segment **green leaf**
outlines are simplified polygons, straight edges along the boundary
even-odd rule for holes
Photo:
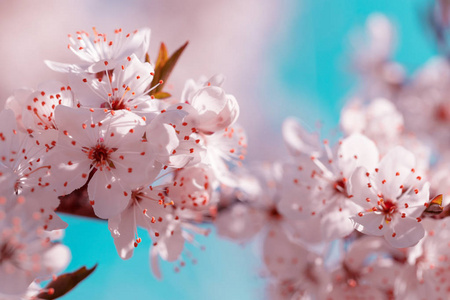
[[[166,92],[159,92],[155,94],[154,93],[154,97],[157,99],[165,99],[171,97],[171,94]]]
[[[43,299],[47,299],[49,300],[56,299],[64,295],[71,290],[83,280],[89,276],[96,268],[97,264],[89,270],[84,266],[74,272],[70,273],[66,273],[59,276],[54,280],[49,283],[45,288],[46,292],[41,292],[36,298]]]

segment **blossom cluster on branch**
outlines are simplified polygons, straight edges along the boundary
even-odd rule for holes
[[[119,255],[124,259],[130,258],[142,239],[138,234],[137,227],[145,228],[153,244],[150,250],[154,273],[159,276],[158,257],[168,261],[180,261],[185,242],[194,242],[195,234],[207,235],[208,231],[195,225],[206,217],[210,219],[215,215],[215,205],[219,202],[219,185],[235,186],[237,182],[232,173],[232,167],[240,165],[246,151],[246,135],[235,122],[239,114],[239,107],[235,98],[222,89],[223,78],[219,76],[198,81],[188,80],[181,96],[176,100],[161,88],[187,44],[170,56],[163,43],[155,64],[151,63],[147,54],[151,31],[145,28],[126,35],[121,29],[116,30],[112,39],[94,29],[92,34],[81,31],[70,37],[68,46],[81,60],[81,64],[68,64],[46,61],[47,65],[54,70],[67,73],[68,83],[45,82],[35,90],[27,89],[18,90],[7,100],[5,108],[0,114],[1,194],[1,217],[0,272],[1,281],[0,294],[26,294],[28,286],[37,279],[45,279],[66,266],[70,255],[50,255],[57,251],[69,251],[64,246],[53,243],[46,236],[55,230],[65,229],[66,225],[55,212],[60,205],[62,211],[76,213],[78,208],[86,215],[106,219]],[[21,284],[10,284],[5,277]]]
[[[402,66],[391,59],[394,28],[385,16],[374,15],[367,21],[366,42],[358,44],[354,65],[363,82],[341,113],[342,138],[335,143],[305,129],[292,117],[284,121],[282,133],[289,155],[275,162],[243,164],[247,143],[245,132],[236,122],[240,112],[237,100],[222,88],[224,78],[218,75],[197,81],[187,80],[181,96],[172,96],[164,86],[187,43],[170,55],[163,43],[154,62],[147,54],[151,30],[144,28],[127,34],[119,28],[110,36],[93,29],[92,33],[81,31],[69,36],[68,48],[82,61],[78,64],[45,61],[50,69],[67,74],[67,82],[44,82],[36,89],[18,89],[6,102],[0,114],[0,299],[54,299],[63,295],[94,271],[96,267],[56,276],[70,261],[70,250],[57,241],[67,225],[57,213],[68,213],[106,220],[119,256],[128,260],[143,239],[151,239],[151,267],[156,277],[161,277],[158,258],[176,263],[176,269],[185,265],[185,242],[197,245],[196,236],[210,233],[201,223],[213,223],[219,234],[239,243],[246,243],[258,234],[262,239],[262,258],[269,281],[268,294],[271,299],[444,299],[450,295],[450,239],[448,195],[448,127],[450,115],[446,92],[450,77],[450,65],[445,58],[434,59],[411,77],[406,76]],[[139,235],[138,227],[149,232],[144,238]],[[50,283],[43,289],[38,282],[50,279]]]

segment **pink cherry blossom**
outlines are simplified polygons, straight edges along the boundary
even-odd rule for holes
[[[67,247],[60,244],[52,243],[48,235],[40,225],[39,221],[42,216],[40,212],[36,211],[31,213],[22,208],[29,201],[22,196],[19,196],[14,206],[9,208],[5,207],[7,200],[3,195],[0,199],[0,276],[2,279],[0,282],[0,292],[4,294],[13,295],[18,295],[26,292],[30,284],[36,279],[48,279],[51,275],[64,269],[67,265],[70,259],[70,252]]]
[[[361,135],[355,134],[343,140],[337,148],[334,155],[326,142],[324,151],[327,155],[327,159],[303,155],[295,157],[295,163],[285,165],[281,200],[278,204],[278,208],[282,214],[292,220],[299,219],[322,225],[315,231],[322,232],[323,238],[328,240],[349,235],[353,230],[353,225],[349,217],[357,212],[357,207],[350,198],[352,185],[349,185],[349,180],[354,170],[359,166],[369,166],[374,168],[378,159],[378,150],[372,141]]]
[[[350,181],[353,190],[352,199],[362,208],[358,214],[352,217],[356,229],[361,232],[370,235],[383,236],[389,244],[395,247],[410,247],[417,243],[424,235],[424,230],[421,224],[421,215],[429,200],[429,183],[422,184],[422,176],[416,173],[414,155],[402,147],[396,147],[386,154],[372,173],[362,167],[356,170]]]
[[[122,29],[116,29],[113,35],[113,39],[109,40],[105,33],[99,33],[94,26],[92,37],[88,32],[80,31],[76,32],[76,37],[69,35],[69,41],[68,48],[83,61],[86,62],[79,65],[74,65],[49,61],[45,61],[48,66],[53,70],[60,72],[79,71],[85,71],[91,73],[97,73],[105,70],[105,61],[109,71],[118,66],[118,62],[133,54],[135,54],[139,59],[143,60],[145,55],[148,50],[150,39],[150,29],[146,28],[129,33],[125,33]]]
[[[98,73],[94,75],[82,72],[69,74],[69,79],[77,99],[82,106],[93,108],[104,108],[110,110],[117,110],[124,109],[135,112],[159,113],[158,104],[159,100],[155,100],[147,94],[151,90],[150,85],[153,78],[154,72],[153,66],[146,62],[142,62],[133,54],[119,61],[117,68],[111,71],[106,71],[106,65],[103,72]],[[148,117],[153,116],[150,113]]]
[[[150,171],[150,166],[141,163],[143,159],[151,160],[145,150],[145,143],[142,138],[145,131],[145,124],[142,118],[125,110],[105,112],[101,109],[76,109],[63,106],[59,106],[55,109],[56,121],[59,132],[59,138],[52,157],[54,164],[55,183],[53,188],[60,194],[67,194],[86,183],[90,174],[95,170],[89,182],[88,189],[89,198],[96,214],[102,218],[108,218],[118,214],[126,208],[133,188],[136,188],[147,182]]]

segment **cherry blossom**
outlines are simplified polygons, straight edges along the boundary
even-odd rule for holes
[[[58,142],[54,149],[55,155],[51,158],[55,162],[53,171],[57,178],[53,188],[61,195],[65,195],[80,187],[87,182],[89,175],[94,172],[89,182],[88,189],[89,198],[97,215],[102,218],[107,218],[116,215],[125,209],[128,204],[132,189],[140,186],[146,182],[151,170],[150,166],[140,163],[144,159],[152,161],[145,149],[145,143],[142,138],[145,131],[145,124],[142,118],[125,110],[116,111],[112,113],[105,112],[101,109],[80,109],[58,106],[55,110],[57,126],[59,130]]]
[[[352,199],[363,208],[357,215],[352,218],[358,231],[370,235],[383,236],[389,244],[395,247],[409,247],[415,245],[424,235],[424,230],[421,221],[421,215],[429,201],[429,183],[422,184],[422,176],[416,173],[414,155],[402,147],[396,147],[386,154],[380,162],[377,168],[370,172],[364,167],[358,168],[352,176],[350,182],[353,189]]]
[[[0,233],[2,238],[0,244],[0,276],[2,279],[0,282],[0,292],[4,294],[13,295],[17,295],[25,293],[32,282],[36,279],[46,279],[52,275],[64,269],[67,265],[70,259],[70,252],[67,247],[56,243],[52,243],[50,237],[39,224],[39,220],[43,215],[38,211],[31,213],[23,209],[27,204],[28,200],[22,196],[18,196],[16,203],[13,207],[5,207],[7,200],[3,195],[0,199]]]
[[[85,71],[91,73],[103,72],[106,64],[109,70],[116,68],[119,62],[134,53],[139,59],[143,59],[148,49],[150,40],[150,29],[144,28],[140,30],[136,30],[131,33],[125,33],[121,28],[114,31],[113,37],[110,41],[105,33],[99,33],[94,26],[92,37],[87,31],[78,31],[75,36],[69,35],[69,41],[68,48],[83,61],[86,62],[79,65],[75,65],[63,63],[59,63],[50,61],[45,61],[47,65],[53,70],[60,72],[81,71]]]
[[[147,94],[150,90],[150,84],[153,78],[154,72],[153,66],[146,62],[142,62],[133,54],[122,60],[118,61],[120,65],[112,71],[107,72],[106,65],[103,72],[100,72],[95,75],[81,72],[69,74],[69,80],[78,100],[82,106],[90,108],[104,108],[110,110],[117,110],[124,109],[135,112],[144,112],[151,113],[146,115],[148,117],[159,113],[158,100],[154,100]]]
[[[298,219],[321,224],[317,233],[323,235],[323,239],[332,239],[349,235],[353,230],[353,225],[349,217],[357,212],[357,207],[350,197],[352,186],[348,184],[353,172],[358,166],[366,166],[370,168],[374,168],[378,159],[378,151],[374,143],[362,135],[356,134],[343,140],[333,154],[326,141],[323,152],[327,154],[327,159],[308,155],[295,156],[295,164],[284,164],[284,183],[281,200],[277,206],[282,214],[293,220]]]

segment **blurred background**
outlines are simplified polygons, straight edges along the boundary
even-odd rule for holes
[[[433,1],[427,0],[383,0],[371,1],[349,0],[288,0],[284,1],[254,0],[220,0],[212,1],[190,0],[159,0],[99,1],[87,0],[69,1],[45,0],[10,1],[2,0],[0,4],[1,15],[0,52],[0,98],[3,103],[15,88],[26,87],[36,88],[40,82],[53,79],[65,82],[65,77],[48,69],[43,63],[44,59],[62,62],[76,62],[75,58],[67,47],[67,34],[82,30],[90,31],[94,25],[100,32],[111,33],[120,26],[126,32],[143,27],[150,27],[152,31],[150,55],[155,58],[160,42],[164,41],[171,53],[188,39],[190,43],[169,81],[173,96],[179,96],[186,79],[223,73],[226,77],[225,90],[237,98],[241,107],[239,122],[246,129],[249,139],[249,160],[274,160],[285,153],[281,136],[281,123],[288,116],[299,117],[309,129],[319,127],[324,136],[334,135],[338,130],[339,112],[358,80],[351,72],[350,61],[357,32],[362,30],[368,16],[376,11],[387,15],[397,27],[397,46],[395,57],[411,73],[436,53],[436,48],[426,23],[426,13]],[[69,224],[64,241],[71,248],[73,257],[69,272],[81,266],[99,264],[95,273],[63,299],[263,299],[265,292],[263,271],[259,262],[257,242],[241,246],[219,238],[213,232],[208,238],[198,237],[199,246],[189,248],[191,257],[185,257],[187,264],[180,272],[174,272],[175,265],[162,262],[163,281],[156,280],[149,270],[148,241],[144,240],[130,261],[122,261],[117,255],[106,222],[86,220],[81,218],[64,217]]]

